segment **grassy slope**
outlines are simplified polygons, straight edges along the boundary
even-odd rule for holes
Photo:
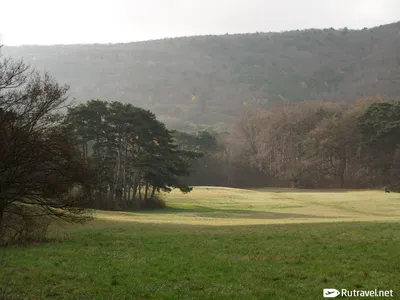
[[[303,299],[321,299],[323,287],[367,289],[394,289],[395,297],[399,295],[400,259],[398,252],[400,245],[399,229],[400,209],[398,195],[379,192],[276,192],[268,190],[252,191],[217,188],[199,188],[189,195],[172,194],[168,202],[175,208],[161,212],[135,214],[125,213],[97,213],[97,219],[84,227],[69,227],[58,234],[65,234],[69,237],[63,241],[27,248],[3,250],[9,262],[7,267],[0,270],[0,279],[11,278],[10,286],[20,299],[23,293],[27,299]],[[364,222],[335,222],[340,221],[356,220]],[[302,224],[266,224],[271,223],[297,223]]]
[[[274,189],[249,190],[215,187],[197,187],[191,194],[184,194],[175,191],[168,198],[168,204],[172,209],[160,211],[156,213],[114,213],[102,212],[96,214],[99,219],[114,221],[157,223],[194,224],[199,225],[239,225],[262,224],[325,222],[354,221],[398,221],[400,216],[400,195],[393,193],[384,193],[380,191],[325,191]]]

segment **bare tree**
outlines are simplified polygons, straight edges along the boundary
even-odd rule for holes
[[[15,207],[21,205],[32,208],[28,211],[33,215],[52,215],[71,221],[82,221],[84,201],[88,200],[86,193],[90,187],[85,164],[81,159],[77,147],[77,141],[69,127],[63,125],[64,118],[62,111],[68,104],[67,92],[69,86],[61,86],[48,74],[41,75],[31,70],[22,61],[16,62],[8,58],[4,59],[0,59],[0,206],[0,227],[6,214],[14,214],[18,211]]]

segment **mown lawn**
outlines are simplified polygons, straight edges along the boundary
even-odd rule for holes
[[[0,259],[5,256],[7,263],[0,271],[0,282],[7,287],[7,294],[15,299],[322,299],[322,288],[373,289],[394,289],[394,299],[400,299],[400,227],[396,195],[374,192],[300,193],[262,191],[214,190],[204,188],[190,195],[191,200],[183,201],[185,196],[174,194],[168,200],[173,209],[148,213],[95,213],[96,220],[82,227],[67,227],[57,233],[58,241],[29,247],[0,250]],[[208,193],[215,198],[200,198]],[[375,208],[375,201],[380,201],[380,208]],[[386,211],[388,222],[382,220]]]

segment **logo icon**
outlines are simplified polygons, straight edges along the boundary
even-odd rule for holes
[[[337,290],[332,288],[328,288],[323,290],[323,294],[324,298],[335,298],[340,295],[340,292]]]

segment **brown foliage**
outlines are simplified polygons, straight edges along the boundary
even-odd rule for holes
[[[286,102],[275,106],[268,110],[249,111],[232,127],[230,138],[226,139],[225,152],[235,154],[233,161],[239,161],[263,172],[268,180],[268,185],[283,185],[296,187],[381,187],[383,178],[373,163],[374,159],[369,149],[363,145],[356,123],[357,119],[372,102],[387,102],[392,100],[379,97],[375,99],[370,98],[362,99],[351,105],[347,105],[333,102],[325,102],[309,101],[297,103]],[[394,170],[399,162],[397,156],[391,159]]]

